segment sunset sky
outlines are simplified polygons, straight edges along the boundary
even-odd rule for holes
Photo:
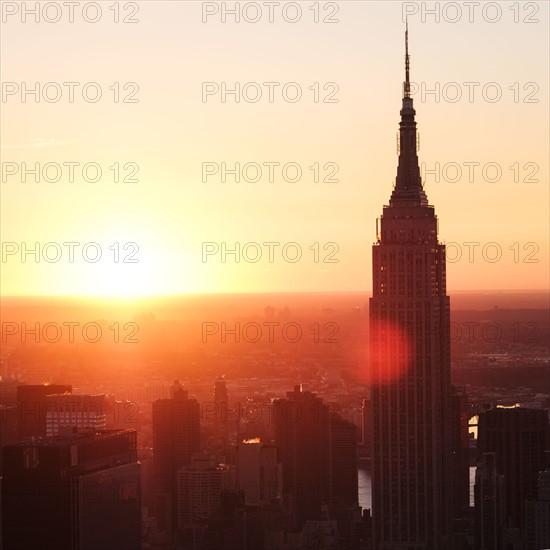
[[[420,137],[420,161],[433,171],[438,162],[442,170],[439,182],[430,174],[424,179],[427,195],[439,218],[440,241],[460,244],[449,250],[448,291],[549,288],[549,105],[548,2],[530,2],[539,12],[514,11],[512,2],[493,3],[503,10],[499,22],[486,21],[479,6],[471,23],[466,9],[457,23],[420,14],[421,3],[364,1],[320,2],[321,19],[338,7],[337,24],[315,23],[311,1],[301,1],[303,15],[297,23],[287,23],[277,8],[270,24],[266,8],[259,23],[220,21],[220,12],[202,23],[204,3],[184,0],[138,2],[137,24],[113,23],[112,2],[100,2],[103,17],[96,23],[86,23],[77,7],[73,24],[65,13],[58,23],[21,21],[21,14],[3,14],[1,41],[1,185],[2,295],[132,295],[201,292],[371,291],[371,246],[376,237],[376,219],[389,199],[397,168],[396,141],[404,75],[404,9],[408,7],[412,87],[445,88],[447,96],[413,94]],[[270,183],[266,166],[258,182],[221,181],[219,172],[203,182],[202,170],[204,163],[298,163],[304,172],[298,182],[285,181],[278,166]],[[201,96],[203,83],[258,83],[264,94],[257,103]],[[72,184],[66,167],[59,182],[21,180],[22,162],[27,165],[78,162]],[[228,255],[224,264],[218,252],[203,260],[202,251],[205,242],[218,246],[259,242],[262,258],[254,263]],[[31,88],[37,83],[58,83],[64,93],[58,102],[35,101],[31,94],[22,102],[22,83]],[[57,242],[62,253],[58,261],[22,259],[21,248]],[[337,182],[315,182],[311,166],[318,161],[321,169],[328,163],[338,164]],[[299,83],[304,96],[296,104],[285,101],[280,91],[289,81]],[[104,94],[96,104],[82,99],[83,84],[97,82]],[[94,242],[102,248],[102,258],[94,264],[82,258],[83,244]],[[103,171],[97,183],[83,181],[81,166],[96,162]],[[282,258],[283,244],[299,243],[303,257],[294,264]],[[119,163],[121,180],[137,164],[136,182],[113,182],[113,164]],[[137,82],[136,103],[113,102],[117,82],[121,99],[133,91]],[[321,101],[335,87],[325,83],[337,83],[336,104]],[[64,82],[78,82],[72,104]],[[263,82],[277,82],[273,104]],[[271,263],[265,242],[279,243]],[[66,242],[78,243],[72,264]],[[313,83],[319,83],[321,102],[314,102]],[[492,181],[497,164],[503,172],[499,181]],[[470,261],[467,242],[477,242]],[[331,251],[338,263],[322,262]],[[463,98],[453,103],[457,88],[457,82]],[[474,181],[469,181],[468,166],[474,166]],[[50,258],[56,256],[56,245],[48,246]],[[462,176],[456,180],[455,163],[462,168]],[[249,258],[254,258],[257,248],[248,246]],[[259,86],[248,86],[250,98]],[[284,249],[294,258],[295,246]],[[501,100],[491,101],[499,88]],[[119,262],[114,262],[118,242]],[[138,263],[122,263],[125,257]]]

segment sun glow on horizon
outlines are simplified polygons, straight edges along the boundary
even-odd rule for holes
[[[3,296],[76,296],[133,298],[182,294],[203,294],[371,291],[371,244],[376,237],[375,223],[391,193],[398,163],[396,146],[404,71],[404,21],[400,2],[343,2],[338,25],[316,24],[309,9],[295,26],[285,21],[224,24],[213,15],[205,25],[195,2],[144,2],[139,5],[139,25],[114,25],[105,15],[97,25],[82,19],[25,24],[15,12],[2,28],[0,64],[19,92],[7,94],[1,108],[2,195],[0,221],[3,245],[82,243],[75,263],[11,256],[1,262]],[[503,290],[547,289],[549,272],[548,203],[548,107],[543,91],[548,88],[548,26],[516,24],[517,14],[498,1],[505,16],[491,24],[478,14],[473,22],[465,14],[456,24],[417,14],[409,16],[412,97],[417,115],[421,177],[440,222],[439,239],[448,246],[447,292],[492,290],[496,282]],[[83,261],[80,253],[84,243],[99,242],[104,256],[96,264]],[[207,81],[240,92],[202,96],[201,87]],[[83,96],[83,83],[93,80],[103,94],[94,103]],[[62,92],[59,101],[31,93],[35,82],[52,94],[57,80]],[[301,256],[295,263],[284,258],[285,245],[298,243]],[[285,83],[295,82],[302,94],[297,102],[283,94]],[[73,102],[64,82],[81,81]],[[221,248],[205,260],[202,248],[206,242]],[[124,84],[135,83],[140,89],[127,101]],[[241,258],[221,255],[224,244],[231,251],[240,246]],[[537,19],[547,20],[549,3],[540,3]],[[133,250],[128,243],[137,243],[136,263],[124,263]],[[265,243],[277,243],[272,261]],[[277,80],[273,97],[264,83]],[[497,102],[486,88],[503,93]],[[262,92],[256,101],[252,93],[257,84]],[[170,70],[185,58],[184,70]],[[257,243],[263,256],[253,259]]]

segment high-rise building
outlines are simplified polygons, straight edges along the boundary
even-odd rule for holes
[[[280,451],[280,459],[283,469],[283,499],[290,510],[292,521],[292,529],[301,530],[306,521],[322,519],[322,505],[329,501],[329,469],[328,424],[329,409],[322,399],[310,392],[302,390],[302,386],[295,386],[293,393],[288,391],[286,399],[278,399],[273,402],[273,412],[275,439]]]
[[[277,449],[275,445],[263,443],[259,438],[255,438],[241,441],[236,448],[235,458],[237,481],[237,489],[244,491],[246,506],[261,506],[279,501],[281,494],[282,468],[277,458]]]
[[[21,383],[18,379],[14,378],[0,378],[0,404],[8,407],[17,406],[17,387],[21,385]]]
[[[53,394],[72,393],[72,385],[46,384],[39,385],[22,385],[17,387],[18,427],[18,435],[20,439],[31,437],[41,437],[46,436],[46,412],[49,401],[47,396]]]
[[[475,506],[475,534],[476,548],[483,550],[502,550],[504,537],[504,487],[503,476],[497,473],[495,453],[484,453],[476,471],[474,490]]]
[[[421,180],[417,152],[418,144],[413,100],[410,93],[408,39],[406,31],[406,69],[399,135],[399,157],[396,181],[388,205],[384,206],[373,250],[373,296],[370,300],[371,366],[372,475],[374,550],[441,550],[450,536],[450,438],[449,421],[451,415],[450,350],[450,305],[446,290],[445,246],[438,241],[438,221],[433,207],[429,203]]]
[[[188,399],[188,394],[177,381],[173,386],[170,399],[161,399],[154,402],[152,409],[153,432],[154,502],[154,512],[159,522],[161,529],[171,532],[175,529],[175,515],[177,502],[177,471],[190,465],[192,455],[200,451],[200,407],[196,399]]]
[[[1,448],[14,443],[18,441],[17,432],[17,408],[14,406],[6,406],[0,403],[0,479],[2,475],[2,457]]]
[[[229,466],[222,464],[216,464],[213,458],[198,455],[192,458],[189,466],[179,470],[177,476],[177,494],[178,500],[177,515],[178,519],[177,524],[179,529],[204,525],[208,518],[221,509],[223,493],[229,490],[231,481]]]
[[[358,446],[357,442],[358,434],[357,426],[334,412],[329,414],[329,514],[330,520],[337,520],[338,532],[338,549],[349,550],[357,548],[358,538],[357,528],[361,518],[361,511],[358,501]]]
[[[550,450],[550,429],[547,411],[540,409],[529,409],[516,406],[510,407],[497,406],[480,414],[478,424],[478,449],[480,453],[494,453],[497,472],[504,477],[505,514],[507,528],[523,529],[525,516],[525,500],[537,500],[538,476],[546,467],[546,451]]]
[[[226,383],[224,377],[219,377],[215,380],[214,389],[214,432],[217,437],[227,438],[228,428],[228,393]]]
[[[283,498],[291,513],[292,530],[300,531],[308,520],[327,520],[327,510],[330,519],[341,519],[341,510],[358,509],[357,440],[357,427],[339,416],[321,398],[299,386],[295,386],[294,392],[287,392],[287,398],[273,401],[273,412],[275,440],[280,452],[280,460],[282,464]]]
[[[357,451],[357,426],[336,413],[331,412],[329,418],[329,502],[331,511],[358,507],[358,474]]]
[[[452,386],[451,407],[451,420],[449,428],[451,435],[451,485],[451,511],[453,519],[466,518],[470,515],[469,504],[470,495],[469,494],[469,442],[468,423],[469,419],[468,408],[468,397],[464,387],[456,386]]]
[[[539,473],[538,482],[538,495],[536,500],[530,500],[525,502],[525,550],[538,550],[542,548],[550,548],[550,452],[546,452],[547,458],[548,468]]]
[[[4,447],[2,451],[5,466],[2,490],[2,507],[3,543],[5,549],[18,550],[49,548],[60,550],[96,550],[103,547],[112,550],[139,550],[141,546],[141,522],[140,465],[137,461],[137,435],[135,430],[91,431],[70,433],[53,437],[28,440]]]
[[[105,394],[79,394],[63,393],[61,394],[49,394],[47,397],[47,404],[45,408],[46,430],[46,436],[54,436],[59,434],[61,430],[67,427],[74,427],[78,429],[91,428],[97,430],[102,430],[106,428]]]

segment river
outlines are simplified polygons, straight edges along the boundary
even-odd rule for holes
[[[371,480],[370,474],[368,470],[359,468],[358,473],[359,497],[359,504],[363,509],[367,508],[371,509],[372,505]],[[469,467],[470,506],[474,507],[474,493],[475,473],[476,467]]]

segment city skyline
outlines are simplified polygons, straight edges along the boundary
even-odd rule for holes
[[[0,137],[1,323],[0,388],[0,550],[345,550],[539,550],[550,548],[550,272],[549,103],[548,2],[281,1],[115,0],[107,2],[0,2]]]

